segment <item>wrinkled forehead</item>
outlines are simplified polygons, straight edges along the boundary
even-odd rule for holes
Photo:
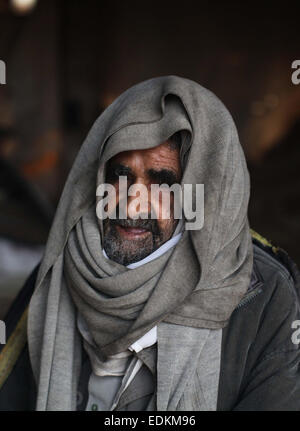
[[[105,165],[105,177],[110,176],[114,173],[118,176],[122,175],[126,176],[145,177],[154,176],[164,172],[169,172],[175,176],[177,181],[180,179],[182,172],[180,157],[180,150],[181,144],[180,140],[170,139],[165,142],[158,145],[158,146],[142,150],[134,150],[121,152],[112,157]]]
[[[133,159],[142,158],[146,160],[153,158],[162,158],[170,156],[174,158],[175,157],[179,156],[181,149],[181,132],[177,132],[165,141],[161,143],[154,147],[143,149],[137,149],[125,151],[122,151],[116,154],[106,162],[108,166],[114,162],[118,162],[122,160],[129,160]]]
[[[152,170],[157,171],[164,169],[168,169],[174,172],[178,180],[184,171],[191,140],[189,132],[183,131],[178,131],[163,142],[153,147],[142,149],[136,149],[124,151],[121,151],[107,160],[102,169],[103,173],[103,178],[106,178],[108,173],[113,169],[117,167],[126,167],[134,173],[134,171],[139,171],[139,172]]]

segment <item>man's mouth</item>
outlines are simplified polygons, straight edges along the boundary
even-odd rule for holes
[[[116,228],[120,235],[124,238],[132,239],[139,238],[146,236],[152,233],[147,229],[139,227],[125,227],[118,224],[117,226],[116,224]]]

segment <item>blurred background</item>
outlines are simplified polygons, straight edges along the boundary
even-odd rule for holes
[[[252,182],[252,194],[249,213],[251,227],[287,251],[296,262],[300,264],[300,86],[291,82],[293,60],[300,59],[300,6],[291,2],[259,2],[173,1],[55,0],[0,0],[0,59],[6,63],[6,85],[0,85],[0,318],[26,278],[41,257],[53,215],[67,175],[78,150],[95,119],[120,93],[136,83],[155,76],[173,74],[189,78],[212,90],[226,105],[235,120],[246,155]]]

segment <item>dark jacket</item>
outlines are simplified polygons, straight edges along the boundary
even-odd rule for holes
[[[283,250],[274,247],[253,231],[254,262],[251,281],[247,293],[232,314],[228,325],[223,329],[220,378],[217,410],[300,410],[300,353],[297,334],[297,319],[300,325],[300,308],[299,304],[300,278],[299,272],[295,264]],[[9,311],[6,321],[8,338],[0,353],[0,410],[34,410],[36,394],[34,381],[29,359],[26,337],[26,309],[33,291],[37,272],[35,268]],[[88,376],[81,376],[81,391],[87,393]]]

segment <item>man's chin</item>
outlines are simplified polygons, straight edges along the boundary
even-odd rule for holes
[[[146,257],[154,251],[155,247],[153,243],[152,235],[150,232],[146,232],[151,235],[146,238],[143,237],[127,239],[121,239],[118,234],[118,239],[111,237],[107,237],[104,242],[104,248],[107,255],[110,259],[122,265],[126,266],[132,263],[138,262]]]

